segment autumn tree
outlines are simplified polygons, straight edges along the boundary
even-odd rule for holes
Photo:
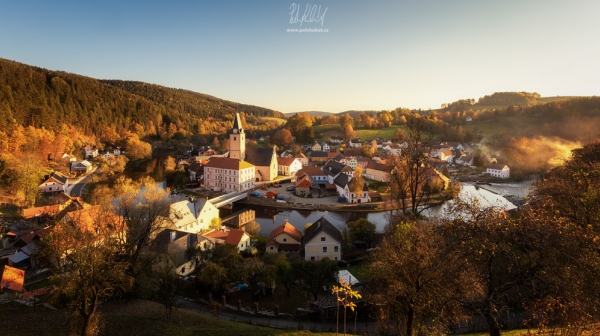
[[[121,246],[124,257],[129,263],[128,273],[132,275],[137,279],[139,274],[149,272],[154,255],[148,252],[155,236],[170,223],[170,207],[167,191],[151,178],[147,177],[137,181],[120,176],[114,183],[114,187],[106,192],[104,197],[95,199],[99,205],[121,216],[121,220],[113,224],[118,233],[117,237]]]
[[[314,118],[306,113],[300,113],[294,115],[289,118],[285,126],[285,128],[289,129],[292,134],[299,138],[303,132],[307,129],[312,129],[314,122]]]
[[[212,145],[214,149],[216,149],[220,148],[220,143],[219,139],[215,136],[212,142]]]
[[[99,331],[98,309],[105,300],[131,288],[133,284],[133,279],[127,272],[129,265],[126,261],[117,257],[120,245],[115,236],[114,219],[115,215],[101,210],[97,207],[90,210],[70,213],[64,220],[57,223],[48,237],[44,242],[44,253],[49,259],[54,261],[55,275],[51,277],[53,284],[53,294],[58,298],[67,302],[73,313],[75,323],[73,327],[79,329],[77,333],[81,335],[96,335]]]
[[[361,198],[361,197],[365,183],[364,177],[362,176],[363,172],[363,168],[361,166],[357,166],[353,174],[353,177],[348,186],[351,193],[355,193],[354,194],[356,198]]]
[[[352,124],[348,123],[346,123],[341,129],[344,134],[344,138],[347,140],[350,140],[356,138],[356,132],[355,132]]]
[[[230,282],[230,281],[227,275],[227,271],[224,267],[212,262],[208,262],[202,269],[200,273],[199,280],[204,284],[210,287],[211,291],[216,296],[222,293],[226,290],[227,286]]]
[[[600,284],[596,276],[600,260],[593,237],[582,233],[580,228],[564,217],[557,217],[555,212],[542,202],[529,207],[511,218],[499,207],[482,206],[478,200],[457,200],[451,210],[451,214],[443,226],[446,238],[462,261],[470,266],[476,275],[473,282],[464,284],[481,290],[476,295],[462,303],[471,313],[480,314],[485,318],[491,336],[499,336],[504,322],[502,318],[505,314],[521,307],[536,307],[548,313],[553,309],[541,308],[537,303],[544,302],[560,302],[562,312],[571,314],[575,312],[581,317],[591,317],[598,318],[598,306],[595,299],[589,300],[598,289]],[[580,318],[560,321],[566,323],[580,322]]]
[[[334,284],[338,282],[336,276],[338,272],[338,267],[336,262],[330,260],[330,259],[326,257],[318,261],[303,261],[302,269],[302,281],[304,285],[304,289],[310,294],[312,294],[315,301],[318,299],[318,295],[324,291],[322,287]]]
[[[347,113],[346,113],[339,118],[340,129],[343,131],[344,131],[347,125],[355,126],[354,125],[354,119]]]
[[[277,254],[266,254],[266,256],[273,256],[270,262],[274,269],[274,273],[276,282],[284,286],[286,290],[286,296],[289,297],[291,289],[296,286],[297,282],[300,277],[300,271],[302,268],[302,264],[303,264],[301,259],[296,259],[290,262],[290,260],[284,255],[279,253]]]
[[[147,158],[152,155],[152,146],[148,143],[141,141],[137,135],[131,135],[126,139],[125,149],[129,158],[133,161]]]
[[[170,258],[164,258],[157,267],[153,275],[153,279],[155,283],[154,298],[165,307],[165,313],[168,321],[170,320],[171,314],[176,304],[177,300],[176,292],[178,288],[178,281],[179,279],[176,273],[176,267],[173,263]]]
[[[389,112],[385,111],[385,112],[380,113],[378,117],[379,122],[384,126],[382,127],[390,127],[392,123],[393,119],[393,117]]]
[[[376,306],[378,323],[383,330],[400,335],[443,334],[449,331],[449,325],[467,317],[460,302],[473,296],[472,292],[477,292],[478,288],[461,282],[472,277],[469,267],[461,261],[456,253],[448,246],[435,223],[410,221],[393,223],[389,226],[382,243],[370,256],[369,273],[372,277],[365,298]]]
[[[249,235],[254,236],[259,234],[261,229],[261,227],[259,223],[254,220],[245,225],[244,229]]]
[[[223,140],[221,144],[222,150],[225,151],[230,149],[230,140],[227,138]]]
[[[277,131],[272,135],[270,140],[271,144],[275,145],[281,148],[286,148],[293,143],[293,139],[292,134],[289,129],[284,128]]]
[[[359,220],[353,221],[347,223],[349,239],[353,242],[361,241],[365,243],[367,247],[371,247],[376,231],[376,225],[364,218],[360,218]]]
[[[426,170],[424,169],[426,158],[423,154],[424,148],[429,146],[434,137],[432,133],[426,131],[424,121],[420,118],[414,118],[408,123],[408,133],[402,133],[402,140],[406,145],[399,157],[393,156],[390,160],[391,171],[390,176],[390,185],[392,193],[392,201],[400,205],[400,211],[404,215],[410,214],[414,217],[418,217],[428,207],[424,206],[430,194],[421,192],[427,181]]]
[[[365,113],[361,113],[360,116],[361,123],[363,124],[365,128],[371,128],[373,122],[373,118],[369,115]]]

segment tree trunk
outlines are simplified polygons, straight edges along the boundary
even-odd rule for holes
[[[412,327],[414,316],[414,310],[412,302],[411,303],[407,312],[406,332],[406,335],[408,336],[412,336]]]
[[[486,313],[485,316],[486,321],[487,321],[490,334],[490,336],[500,336],[501,334],[500,328],[496,320],[492,315],[491,313]]]

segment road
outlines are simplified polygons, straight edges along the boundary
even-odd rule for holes
[[[78,179],[73,180],[69,179],[69,186],[67,189],[67,194],[74,197],[81,197],[84,185],[92,179],[92,175],[94,174],[95,170],[95,168],[92,172]]]

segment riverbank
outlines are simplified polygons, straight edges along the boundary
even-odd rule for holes
[[[275,200],[265,199],[254,197],[249,197],[248,199],[238,201],[239,204],[252,205],[257,205],[279,209],[288,210],[326,211],[343,212],[381,212],[401,209],[397,206],[393,206],[393,202],[380,202],[364,203],[360,204],[356,203],[352,204],[345,203],[333,204],[318,204],[310,203],[290,202],[282,203]],[[423,206],[435,206],[443,204],[446,200],[435,199],[423,204]]]

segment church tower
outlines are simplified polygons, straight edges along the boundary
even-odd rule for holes
[[[238,112],[236,115],[230,135],[230,147],[229,151],[230,151],[229,157],[234,159],[245,160],[245,133],[242,127],[241,119]]]

